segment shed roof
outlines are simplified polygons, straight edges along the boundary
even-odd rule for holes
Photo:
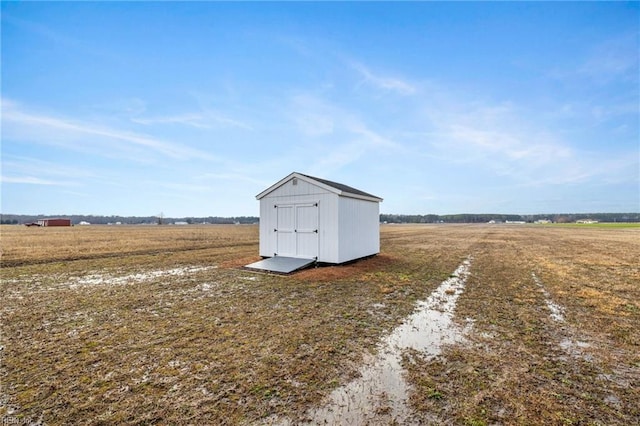
[[[337,194],[343,196],[371,201],[379,202],[383,201],[383,199],[374,195],[370,194],[347,185],[327,180],[296,172],[293,172],[256,196],[258,200],[262,198],[293,178],[295,177],[321,187]]]

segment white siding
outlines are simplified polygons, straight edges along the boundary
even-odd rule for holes
[[[379,203],[344,197],[340,197],[339,204],[339,255],[337,264],[367,256],[378,254],[380,250],[379,233]]]
[[[274,205],[293,205],[311,203],[318,203],[318,258],[319,262],[338,263],[338,238],[337,209],[338,196],[324,189],[298,179],[297,185],[293,185],[290,180],[264,197],[260,201],[260,255],[264,257],[272,257],[277,251],[277,233],[273,230],[277,228],[277,210]]]
[[[328,193],[322,198],[321,208],[319,212],[319,252],[318,261],[329,263],[339,263],[338,256],[339,233],[338,224],[338,205],[339,199],[338,195],[332,193]]]
[[[268,194],[267,197],[271,198],[276,197],[290,197],[294,196],[297,197],[318,194],[324,194],[328,192],[324,189],[305,181],[301,179],[297,179],[297,184],[293,185],[293,179],[291,179]]]

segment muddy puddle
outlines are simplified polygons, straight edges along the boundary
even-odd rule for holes
[[[547,307],[550,312],[550,316],[554,321],[559,322],[564,322],[564,308],[557,304],[553,301],[549,292],[547,291],[542,282],[536,274],[532,272],[531,274],[534,281],[541,291],[543,293]]]
[[[429,357],[438,356],[444,345],[463,341],[463,331],[452,322],[457,299],[463,291],[468,277],[472,259],[469,257],[425,300],[418,303],[415,312],[411,315],[389,335],[382,340],[376,356],[368,356],[360,370],[359,378],[335,390],[331,393],[322,407],[307,412],[302,422],[294,422],[298,424],[330,425],[345,424],[412,424],[416,423],[408,406],[409,389],[404,377],[404,371],[402,367],[402,353],[407,349],[414,349]],[[289,425],[294,424],[291,420],[271,419],[265,424],[278,425]]]
[[[120,276],[116,276],[108,274],[95,273],[71,279],[69,282],[69,288],[73,289],[79,287],[99,285],[120,285],[146,282],[165,277],[176,277],[185,276],[215,268],[215,266],[205,267],[186,267],[162,270],[157,270]]]
[[[572,328],[565,324],[565,314],[565,308],[553,301],[550,294],[546,289],[541,279],[533,272],[531,274],[534,281],[544,296],[546,305],[549,311],[550,318],[556,322],[561,323],[565,325],[557,332],[561,338],[559,344],[560,348],[567,354],[575,358],[580,358],[589,361],[593,361],[593,357],[584,351],[591,346],[588,342],[578,339],[576,331]]]

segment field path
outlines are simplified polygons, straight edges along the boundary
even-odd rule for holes
[[[308,412],[302,422],[308,424],[363,424],[383,422],[405,424],[418,424],[417,420],[412,419],[412,412],[408,405],[409,387],[404,378],[402,363],[403,352],[408,349],[419,351],[425,357],[435,357],[440,353],[444,345],[459,342],[464,339],[461,329],[453,322],[454,312],[457,300],[463,291],[470,272],[472,257],[468,256],[449,277],[436,288],[426,300],[418,302],[416,311],[406,318],[403,323],[382,340],[376,356],[368,355],[359,371],[359,377],[332,392],[323,406]],[[288,425],[292,424],[290,420],[277,420],[272,418],[266,423],[271,424]]]

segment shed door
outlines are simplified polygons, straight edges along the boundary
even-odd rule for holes
[[[318,254],[318,207],[317,203],[306,203],[302,204],[276,205],[277,213],[277,226],[275,230],[277,237],[277,250],[276,255],[281,256],[308,258],[317,258]]]
[[[317,258],[318,254],[318,206],[315,202],[314,204],[302,204],[296,206],[296,226],[295,233],[296,235],[297,257],[312,258]]]
[[[277,205],[277,226],[275,230],[277,237],[277,248],[276,255],[294,257],[296,253],[295,228],[295,205]]]

